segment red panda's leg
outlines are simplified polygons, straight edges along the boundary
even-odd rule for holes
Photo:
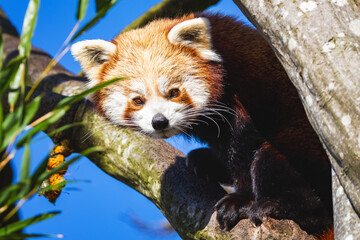
[[[220,225],[220,229],[230,230],[242,219],[248,218],[248,210],[254,202],[254,196],[252,192],[250,171],[248,166],[248,172],[245,167],[240,172],[238,166],[236,166],[237,171],[232,172],[234,181],[235,192],[226,195],[216,203],[215,208],[217,212],[217,219]]]
[[[256,152],[251,167],[252,184],[255,201],[250,208],[246,209],[249,218],[257,225],[261,224],[263,217],[271,217],[277,219],[292,219],[304,230],[311,234],[316,233],[320,233],[328,227],[331,227],[331,218],[327,212],[325,207],[315,192],[301,176],[295,170],[289,163],[287,158],[276,150],[267,141]]]
[[[239,109],[239,114],[237,114],[238,119],[235,119],[235,125],[234,130],[229,135],[229,140],[227,150],[224,154],[227,158],[227,163],[233,179],[233,185],[235,189],[235,193],[228,194],[218,201],[215,206],[217,213],[217,219],[222,229],[231,230],[241,219],[248,218],[248,214],[247,211],[254,201],[254,197],[252,187],[252,180],[250,172],[250,168],[255,150],[261,146],[264,140],[260,133],[256,129],[251,120],[244,111],[244,109]]]
[[[232,182],[231,176],[224,165],[219,159],[216,153],[212,150],[208,148],[200,148],[192,151],[188,154],[186,161],[186,165],[198,176],[208,180],[209,181],[214,181],[226,184],[231,184]]]

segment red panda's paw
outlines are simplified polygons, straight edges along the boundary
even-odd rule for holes
[[[300,226],[300,228],[304,230],[310,234],[322,233],[324,230],[332,227],[332,222],[331,217],[327,214],[325,210],[321,205],[314,203],[310,207],[300,201],[300,197],[297,201],[290,201],[289,199],[285,199],[263,198],[253,203],[248,209],[248,217],[257,227],[261,224],[264,218],[270,217],[276,219],[291,219]]]
[[[253,222],[255,226],[258,226],[262,224],[263,218],[272,217],[278,219],[280,219],[289,214],[286,214],[286,210],[283,205],[281,205],[279,200],[275,199],[262,199],[258,201],[253,203],[251,207],[249,207],[248,212],[248,218]]]
[[[251,197],[247,195],[236,193],[232,193],[226,195],[216,203],[215,208],[217,212],[217,219],[219,223],[221,229],[225,229],[225,230],[229,231],[242,219],[248,218],[248,212],[252,202]]]
[[[186,159],[186,165],[189,169],[189,170],[194,172],[196,176],[200,177],[209,181],[214,181],[224,183],[231,183],[230,177],[226,170],[225,166],[223,166],[217,157],[215,152],[208,148],[201,148],[193,150],[189,153]]]

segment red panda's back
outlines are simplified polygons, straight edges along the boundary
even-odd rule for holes
[[[216,50],[222,57],[224,61],[226,80],[231,86],[235,86],[238,97],[246,109],[257,128],[270,143],[290,159],[295,167],[310,183],[315,185],[323,198],[328,198],[331,189],[330,164],[318,136],[313,129],[309,122],[297,91],[289,79],[285,71],[271,48],[256,30],[237,22],[232,18],[215,15],[211,16],[205,15],[210,19],[212,27],[213,45]],[[331,199],[327,199],[329,208],[331,208]]]

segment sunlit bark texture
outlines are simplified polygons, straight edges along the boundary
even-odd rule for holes
[[[262,33],[272,46],[298,91],[313,127],[318,134],[327,152],[333,167],[333,193],[335,216],[335,238],[340,239],[360,239],[360,223],[358,215],[360,211],[360,66],[360,2],[351,0],[294,1],[279,0],[271,1],[233,0],[250,20]]]

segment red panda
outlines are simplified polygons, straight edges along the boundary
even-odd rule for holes
[[[74,44],[71,49],[72,53],[89,79],[89,86],[121,76],[127,76],[126,80],[118,82],[99,91],[92,98],[98,111],[113,124],[130,127],[156,138],[167,138],[177,134],[190,135],[208,144],[209,148],[196,149],[189,153],[187,160],[189,167],[196,169],[199,175],[206,176],[211,180],[234,185],[235,191],[225,196],[216,203],[217,219],[222,229],[231,230],[241,219],[248,218],[257,225],[261,224],[264,216],[279,219],[291,219],[310,234],[321,234],[324,230],[332,228],[332,209],[330,164],[317,136],[309,123],[296,90],[270,47],[257,31],[229,17],[205,14],[191,14],[181,18],[155,20],[144,27],[120,34],[111,41],[97,40],[88,40]]]

